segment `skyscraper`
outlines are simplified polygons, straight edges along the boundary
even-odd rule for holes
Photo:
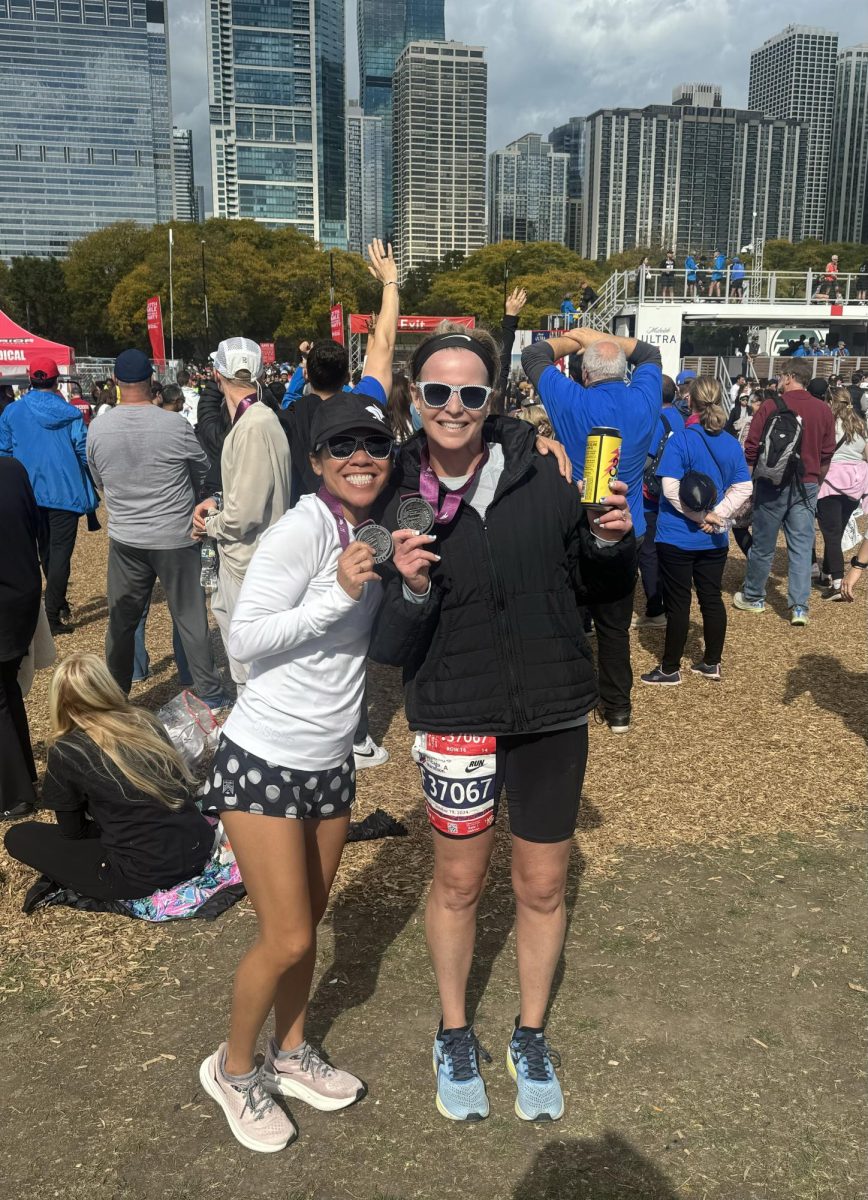
[[[421,261],[441,259],[451,249],[471,253],[486,243],[486,162],[487,72],[483,49],[454,42],[413,42],[402,51],[394,73],[394,147],[393,162],[395,229],[400,278]]]
[[[392,163],[392,78],[399,55],[408,43],[419,40],[441,41],[445,38],[444,0],[358,0],[357,15],[360,82],[360,102],[365,114],[383,118],[384,162],[383,189],[384,220],[386,231],[390,234],[393,228]]]
[[[63,256],[74,240],[121,219],[149,224],[172,216],[172,164],[170,100],[163,0],[0,0],[0,255]]]
[[[822,29],[790,25],[751,54],[748,107],[775,118],[793,118],[808,124],[810,132],[806,158],[804,214],[801,236],[805,238],[823,238],[827,201],[836,75],[837,35]]]
[[[793,119],[773,119],[753,111],[683,105],[652,105],[642,109],[605,109],[589,115],[586,124],[585,192],[583,200],[582,255],[602,260],[631,247],[643,246],[709,253],[717,249],[731,253],[760,236],[800,241],[809,132],[807,126]]]
[[[868,242],[868,42],[842,51],[838,58],[826,228],[826,238],[830,241]]]
[[[673,105],[685,105],[699,107],[718,108],[722,107],[722,89],[720,84],[701,83],[680,83],[673,88],[672,97]]]
[[[568,122],[552,130],[548,137],[548,141],[555,152],[568,154],[569,160],[567,187],[567,214],[566,245],[575,252],[579,252],[581,244],[581,208],[583,185],[585,123],[584,117],[571,117]]]
[[[194,182],[193,163],[192,130],[173,126],[172,133],[173,167],[173,215],[176,220],[181,221],[195,222],[203,219],[203,214],[199,214],[197,192]]]
[[[275,227],[291,224],[329,246],[346,247],[344,0],[271,0],[266,4],[251,0],[210,0],[208,12],[209,86],[214,215],[257,219]]]
[[[540,241],[565,242],[567,217],[567,182],[569,155],[553,152],[551,145],[538,134],[527,134],[489,156],[488,198],[489,239],[492,243],[507,240],[527,242]]]
[[[346,125],[347,147],[346,153],[347,171],[347,214],[348,250],[362,254],[373,238],[384,237],[383,212],[383,117],[366,116],[360,106],[352,102],[348,105]]]

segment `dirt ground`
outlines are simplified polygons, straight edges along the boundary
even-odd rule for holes
[[[372,726],[393,754],[389,765],[361,776],[359,815],[379,805],[407,823],[409,837],[348,847],[322,932],[309,1035],[369,1083],[369,1096],[353,1110],[330,1117],[296,1105],[301,1138],[282,1155],[254,1156],[238,1145],[197,1083],[197,1064],[224,1035],[232,971],[253,933],[253,916],[245,902],[216,922],[157,926],[59,909],[24,918],[19,904],[32,875],[0,856],[0,1079],[5,1103],[0,1169],[6,1196],[164,1200],[266,1191],[289,1200],[403,1200],[475,1193],[481,1200],[683,1200],[706,1197],[724,1200],[848,1200],[865,1195],[864,834],[866,690],[865,598],[855,605],[814,604],[809,628],[793,631],[782,619],[786,581],[776,576],[765,616],[732,613],[722,686],[689,677],[681,689],[636,689],[634,730],[622,739],[592,724],[590,762],[570,884],[571,924],[548,1031],[562,1056],[567,1115],[557,1126],[528,1126],[516,1120],[503,1057],[517,1003],[506,834],[502,835],[481,917],[473,990],[480,1036],[495,1060],[486,1070],[493,1115],[481,1126],[454,1128],[435,1113],[429,1053],[438,1008],[421,925],[431,857],[395,674],[371,671]],[[72,597],[78,629],[58,647],[101,649],[105,625],[105,538],[81,536],[74,565]],[[148,626],[154,677],[133,698],[154,707],[176,692],[165,606],[156,603]],[[38,752],[45,755],[47,672],[41,673],[27,702]],[[662,635],[643,631],[633,644],[637,672],[657,662]],[[725,581],[730,592],[742,581],[742,562],[734,548]],[[695,627],[687,653],[699,649]]]

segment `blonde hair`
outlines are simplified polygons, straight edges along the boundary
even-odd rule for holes
[[[539,436],[554,438],[554,432],[544,405],[536,404],[518,409],[513,415],[517,418],[534,426]]]
[[[51,680],[49,698],[51,728],[48,740],[49,746],[79,729],[99,747],[108,770],[123,791],[124,782],[176,811],[182,808],[194,779],[182,758],[170,743],[163,727],[154,716],[129,702],[100,658],[93,654],[74,651],[59,664]]]
[[[708,433],[718,433],[723,430],[726,423],[726,414],[722,404],[722,394],[720,384],[714,379],[707,377],[697,377],[690,382],[688,393],[692,410],[697,413],[700,423]]]
[[[865,423],[854,409],[849,391],[844,387],[829,390],[825,399],[830,406],[836,421],[840,421],[844,432],[846,442],[851,442],[858,436],[865,438],[868,434]]]

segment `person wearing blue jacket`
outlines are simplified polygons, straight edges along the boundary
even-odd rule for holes
[[[571,297],[568,295],[563,298],[560,310],[563,317],[563,324],[565,329],[570,329],[574,323],[575,317],[578,311]]]
[[[39,554],[46,580],[45,608],[52,634],[56,636],[71,631],[67,593],[71,561],[81,515],[96,511],[99,500],[88,471],[86,455],[86,427],[79,408],[67,402],[57,389],[59,370],[56,362],[48,356],[38,356],[30,361],[31,390],[4,411],[0,419],[0,455],[17,458],[27,470],[38,507],[38,540]]]
[[[306,362],[312,343],[306,341],[301,343],[299,348],[300,356],[300,361],[287,384],[280,406],[282,410],[290,408],[304,393],[307,381],[306,372]]]
[[[697,298],[697,276],[698,264],[694,254],[691,250],[686,257],[685,262],[685,298],[692,297],[695,301]]]
[[[663,403],[661,354],[657,345],[582,327],[562,336],[527,346],[522,353],[522,367],[537,391],[558,437],[565,447],[572,463],[574,481],[583,478],[587,437],[594,426],[610,426],[621,430],[622,440],[618,479],[628,485],[628,500],[635,535],[640,544],[646,529],[642,486],[646,458],[654,440]],[[630,628],[633,612],[632,592],[616,601],[589,606],[597,633],[599,690],[606,722],[613,733],[626,734],[630,728],[633,677],[630,658]],[[582,355],[582,383],[577,383],[560,372],[554,364],[557,359],[579,351]],[[629,382],[625,379],[628,363],[633,370]]]
[[[720,287],[725,275],[726,267],[726,257],[720,250],[716,250],[713,262],[713,269],[708,293],[709,297],[715,296],[719,299],[721,296]]]

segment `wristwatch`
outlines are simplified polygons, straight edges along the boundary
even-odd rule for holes
[[[864,570],[868,569],[868,563],[864,563],[860,561],[857,556],[853,556],[850,561],[851,568],[855,568],[860,570]]]

